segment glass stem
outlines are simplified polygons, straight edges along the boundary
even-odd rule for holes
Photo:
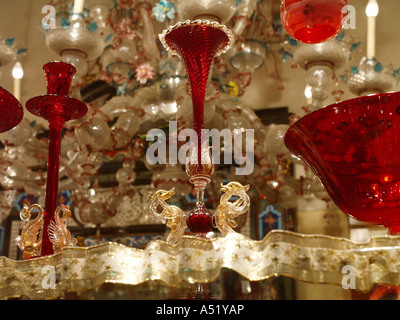
[[[197,187],[196,190],[196,205],[197,207],[202,206],[204,206],[204,189],[200,187]]]
[[[54,221],[54,213],[56,208],[58,191],[59,169],[60,159],[59,159],[61,148],[61,138],[63,126],[63,121],[61,116],[53,116],[49,121],[49,143],[48,164],[47,177],[46,192],[45,207],[43,231],[41,256],[45,256],[53,254],[53,248],[48,235],[48,228],[51,221]]]

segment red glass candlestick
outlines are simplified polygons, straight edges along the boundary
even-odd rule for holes
[[[35,115],[45,119],[49,122],[49,142],[48,163],[46,193],[41,256],[44,256],[53,254],[53,248],[48,236],[48,227],[51,221],[54,221],[54,214],[57,204],[60,155],[62,132],[64,122],[84,116],[87,112],[87,108],[86,104],[78,100],[68,96],[72,79],[76,71],[72,65],[59,61],[46,64],[43,68],[46,74],[47,86],[47,95],[40,96],[30,99],[26,104],[26,109]]]
[[[358,220],[373,224],[383,225],[388,228],[390,234],[400,234],[400,96],[400,92],[368,96],[344,101],[315,111],[297,121],[290,127],[285,136],[285,144],[291,152],[300,157],[310,166],[319,178],[334,202],[347,214]]]
[[[1,113],[0,122],[0,133],[5,132],[13,128],[20,123],[23,117],[23,108],[19,101],[10,93],[6,90],[0,86],[0,115]]]
[[[204,192],[207,184],[214,169],[208,147],[208,141],[205,141],[204,128],[204,107],[205,95],[209,74],[213,59],[227,50],[233,44],[233,33],[225,27],[215,22],[197,20],[192,22],[188,21],[177,24],[164,31],[160,38],[161,41],[168,51],[182,58],[186,68],[191,89],[192,102],[193,106],[193,125],[197,137],[193,137],[190,152],[186,165],[186,171],[190,178],[190,182],[195,186],[197,199],[195,208],[189,215],[187,222],[189,229],[196,234],[203,235],[212,230],[212,215],[206,208],[204,202]]]
[[[283,25],[289,34],[294,38],[302,42],[312,44],[323,42],[333,38],[342,28],[342,21],[345,15],[342,11],[347,4],[347,0],[281,0],[281,18]]]

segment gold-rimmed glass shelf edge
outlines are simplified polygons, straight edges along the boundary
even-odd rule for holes
[[[4,299],[23,296],[32,299],[55,299],[64,296],[65,292],[79,292],[93,289],[107,283],[130,285],[138,285],[152,281],[160,281],[168,286],[174,287],[185,281],[203,283],[212,283],[220,274],[222,269],[226,268],[236,272],[250,281],[259,281],[278,276],[286,276],[304,282],[319,284],[331,284],[342,286],[345,274],[343,267],[350,266],[355,274],[355,290],[367,293],[375,284],[400,286],[400,237],[396,236],[373,237],[368,243],[361,244],[342,238],[319,235],[303,235],[288,231],[276,230],[271,232],[261,241],[252,240],[240,234],[232,234],[211,240],[189,236],[185,236],[174,247],[163,241],[152,241],[143,249],[130,248],[120,244],[110,242],[92,247],[69,247],[59,254],[23,261],[16,261],[0,256],[0,298]],[[54,272],[55,283],[48,282],[50,273]]]

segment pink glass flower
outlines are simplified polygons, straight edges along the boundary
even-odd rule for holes
[[[153,78],[155,74],[153,66],[148,63],[143,63],[136,68],[136,80],[140,82],[140,84],[146,84],[148,80]]]
[[[135,31],[133,27],[132,29],[132,20],[127,18],[124,18],[119,22],[115,24],[115,31],[119,37],[123,39],[125,38],[130,40],[134,40],[136,37]]]

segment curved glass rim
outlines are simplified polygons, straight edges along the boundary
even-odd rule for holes
[[[287,132],[292,131],[294,127],[297,127],[305,121],[305,119],[311,118],[318,114],[322,112],[326,112],[326,110],[337,108],[342,108],[350,106],[355,107],[359,106],[360,102],[365,103],[371,103],[382,102],[382,98],[386,98],[386,99],[390,98],[394,96],[400,96],[400,91],[395,91],[391,92],[374,94],[366,96],[358,97],[341,101],[335,103],[314,111],[302,117],[290,126]]]

